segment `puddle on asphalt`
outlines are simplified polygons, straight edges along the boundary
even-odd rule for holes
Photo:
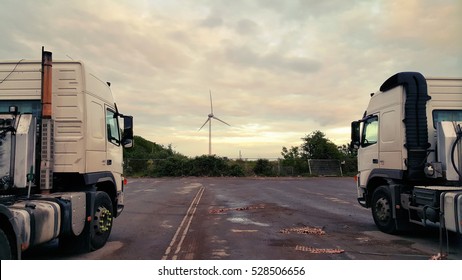
[[[232,218],[228,218],[227,220],[231,222],[236,223],[248,225],[253,225],[265,227],[269,227],[271,225],[264,223],[255,222],[247,218],[239,217],[234,217]]]

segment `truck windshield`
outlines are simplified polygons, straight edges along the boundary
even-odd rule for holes
[[[443,121],[455,121],[462,122],[462,110],[435,110],[432,112],[433,116],[433,125],[435,129],[436,127],[436,123]]]

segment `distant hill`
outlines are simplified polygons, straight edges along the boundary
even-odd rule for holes
[[[124,159],[128,158],[145,159],[164,159],[168,158],[174,154],[179,155],[179,154],[173,151],[170,145],[166,147],[150,141],[145,139],[140,136],[134,136],[134,148],[124,149]]]

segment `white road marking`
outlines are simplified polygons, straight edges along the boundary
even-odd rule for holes
[[[245,230],[235,229],[231,229],[231,232],[236,233],[254,233],[260,231],[258,230]]]
[[[173,250],[176,243],[176,245],[173,257],[172,255],[172,260],[176,260],[181,249],[182,244],[186,236],[190,226],[195,213],[200,200],[204,192],[205,189],[202,185],[194,198],[183,219],[174,236],[171,241],[169,246],[166,250],[161,260],[167,260],[169,256]],[[177,239],[181,236],[181,238],[177,244]]]

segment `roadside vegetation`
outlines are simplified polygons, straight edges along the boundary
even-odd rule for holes
[[[300,146],[282,147],[281,158],[275,159],[259,159],[255,160],[237,159],[231,159],[223,157],[203,155],[191,158],[183,155],[173,150],[171,145],[165,146],[149,141],[139,136],[135,136],[135,144],[133,148],[124,150],[124,171],[126,175],[140,177],[166,177],[199,176],[217,177],[224,176],[240,177],[249,176],[315,176],[320,175],[313,171],[313,160],[319,161],[323,160],[337,164],[334,170],[341,169],[337,176],[350,176],[355,174],[357,169],[356,152],[349,149],[348,145],[337,146],[333,143],[320,131],[315,131],[302,138],[303,142]]]

